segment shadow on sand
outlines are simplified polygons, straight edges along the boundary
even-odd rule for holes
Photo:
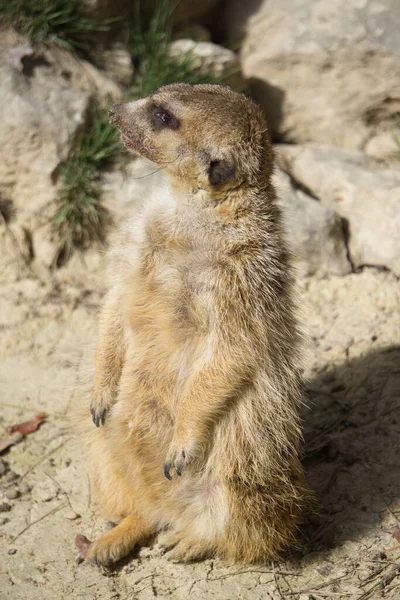
[[[305,442],[305,465],[309,481],[316,494],[320,514],[310,517],[304,527],[307,549],[314,551],[339,545],[345,541],[365,534],[379,523],[382,513],[392,509],[392,503],[400,497],[400,345],[369,352],[364,357],[351,360],[338,366],[329,375],[315,378],[308,386],[309,408],[303,413]]]

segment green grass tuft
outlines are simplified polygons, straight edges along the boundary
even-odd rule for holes
[[[209,83],[221,83],[222,79],[217,77],[210,73],[203,75],[193,68],[194,58],[191,51],[181,57],[169,57],[168,48],[172,38],[172,18],[174,9],[170,8],[166,0],[160,0],[150,18],[146,18],[141,9],[141,2],[137,0],[135,4],[134,16],[129,25],[129,45],[134,67],[134,73],[131,85],[131,94],[140,97],[146,96],[163,85],[180,82],[192,84]]]
[[[99,171],[119,154],[122,148],[118,132],[108,122],[106,109],[97,105],[91,108],[88,117],[87,128],[74,136],[68,158],[61,169],[60,178],[61,183],[58,195],[58,207],[52,219],[53,231],[57,234],[60,244],[60,251],[64,257],[69,257],[74,250],[87,248],[95,241],[103,242],[111,219],[107,211],[100,202]]]
[[[84,37],[91,32],[108,31],[110,21],[99,22],[81,14],[79,0],[0,0],[0,15],[12,24],[33,42],[47,42],[56,44],[71,51],[78,50],[87,50],[89,46]]]

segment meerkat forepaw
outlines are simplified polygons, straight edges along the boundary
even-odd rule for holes
[[[98,428],[100,425],[104,425],[105,421],[105,418],[107,410],[105,409],[99,411],[95,408],[91,408],[91,413],[93,422]]]
[[[195,461],[197,457],[192,444],[184,444],[173,441],[171,443],[164,465],[164,475],[169,480],[173,480],[170,472],[173,467],[177,475],[181,477],[183,468]]]
[[[93,422],[97,428],[98,427],[105,424],[106,414],[108,410],[112,407],[116,400],[116,393],[113,388],[111,389],[107,389],[104,391],[98,392],[94,388],[92,399],[90,406],[90,410],[92,417]]]

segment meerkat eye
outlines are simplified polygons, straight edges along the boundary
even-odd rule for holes
[[[178,120],[169,112],[165,110],[160,108],[156,108],[153,112],[153,120],[156,127],[159,128],[167,127],[173,129],[177,129],[179,126]]]
[[[156,118],[161,120],[163,123],[168,124],[172,121],[172,118],[170,114],[166,112],[156,112],[155,115]]]

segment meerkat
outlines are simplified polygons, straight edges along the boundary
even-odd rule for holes
[[[281,218],[271,181],[273,153],[262,112],[250,99],[223,86],[175,84],[162,87],[145,99],[111,106],[110,121],[120,130],[125,147],[153,162],[167,174],[168,184],[142,206],[137,215],[124,226],[109,250],[109,289],[101,312],[92,395],[78,421],[86,444],[92,484],[105,517],[119,524],[92,543],[86,557],[102,565],[117,561],[158,533],[159,545],[174,560],[186,562],[214,555],[249,563],[273,556],[294,541],[299,514],[308,493],[299,456],[300,434],[299,414],[302,337],[297,321],[290,262],[282,231]]]

